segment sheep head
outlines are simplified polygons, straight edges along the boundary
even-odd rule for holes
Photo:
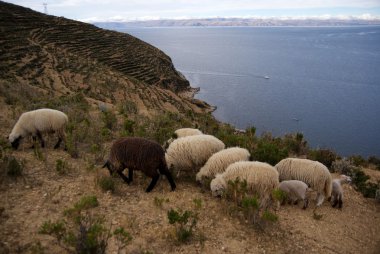
[[[103,166],[102,168],[105,168],[105,166],[108,170],[111,176],[112,176],[115,171],[113,166],[108,159]]]
[[[219,175],[216,175],[215,179],[212,180],[210,184],[210,188],[214,197],[222,197],[223,194],[226,187],[226,183],[222,176],[218,174]]]
[[[350,176],[344,175],[340,175],[340,180],[341,178],[342,182],[349,183],[349,185],[352,181],[352,178]]]
[[[13,148],[13,149],[17,150],[18,146],[19,147],[21,139],[22,139],[22,136],[20,135],[14,135],[12,132],[8,137],[8,139],[10,142]]]

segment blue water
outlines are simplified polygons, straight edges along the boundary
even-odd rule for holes
[[[268,130],[277,136],[294,132],[302,132],[312,147],[333,149],[343,156],[358,154],[365,156],[372,155],[380,156],[380,27],[360,27],[286,28],[282,27],[260,28],[230,28],[222,27],[206,28],[131,28],[123,31],[131,34],[161,49],[172,58],[176,68],[184,74],[193,86],[202,88],[196,97],[218,107],[214,114],[216,118],[242,129],[252,125],[256,127],[259,134]]]

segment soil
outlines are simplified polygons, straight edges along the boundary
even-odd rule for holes
[[[63,211],[71,207],[84,195],[96,195],[100,206],[91,210],[94,214],[105,217],[105,224],[115,228],[122,225],[132,236],[134,240],[119,253],[343,253],[380,253],[380,204],[373,199],[367,199],[348,185],[344,185],[344,203],[342,209],[334,209],[327,201],[316,211],[317,217],[313,215],[314,201],[307,210],[301,210],[302,204],[281,206],[277,213],[279,219],[277,223],[269,223],[260,229],[235,216],[230,216],[228,212],[232,204],[212,197],[208,191],[204,191],[191,180],[177,180],[177,189],[171,193],[169,184],[165,178],[161,178],[151,193],[143,192],[151,180],[136,171],[134,182],[130,186],[116,178],[117,188],[116,193],[104,192],[96,185],[96,178],[109,173],[98,165],[92,170],[87,169],[89,155],[73,160],[65,151],[48,148],[41,150],[46,160],[38,160],[32,150],[24,146],[22,150],[13,152],[14,156],[25,162],[23,176],[16,179],[7,176],[1,180],[0,191],[0,253],[28,253],[39,242],[46,253],[68,253],[59,245],[55,237],[39,234],[38,229],[47,220],[55,221],[64,218]],[[167,212],[170,208],[194,211],[198,213],[198,221],[193,239],[187,243],[178,243],[173,238],[174,227],[168,223]],[[67,161],[69,170],[67,174],[59,175],[55,168],[55,164],[58,159]],[[107,253],[117,253],[117,243],[112,237],[107,248]],[[194,199],[201,199],[201,208],[195,206]],[[315,193],[311,193],[311,198],[315,198]],[[162,205],[158,204],[157,200],[162,200]],[[50,141],[49,148],[54,145]]]

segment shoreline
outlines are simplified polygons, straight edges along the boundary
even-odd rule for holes
[[[191,101],[192,103],[205,110],[206,113],[210,113],[214,112],[217,108],[217,106],[213,105],[211,105],[205,101],[201,100],[195,98],[195,95],[200,91],[200,87],[191,87],[191,86],[185,90],[178,93],[179,96],[187,99]]]

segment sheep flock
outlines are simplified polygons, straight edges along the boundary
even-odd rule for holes
[[[177,181],[180,177],[179,171],[185,172],[198,182],[204,183],[203,179],[208,179],[207,186],[211,192],[212,196],[222,196],[228,188],[228,182],[237,180],[246,182],[248,192],[260,198],[261,206],[267,206],[272,199],[274,190],[279,190],[285,193],[290,203],[295,203],[299,200],[303,200],[303,208],[306,209],[308,205],[308,193],[310,189],[317,193],[316,207],[321,206],[325,198],[331,199],[333,196],[333,206],[342,207],[343,190],[342,185],[351,181],[349,177],[343,176],[333,181],[329,169],[319,162],[305,159],[293,158],[284,159],[274,166],[258,161],[252,161],[248,150],[238,147],[226,147],[222,141],[212,135],[208,135],[197,129],[191,128],[183,128],[175,131],[172,138],[165,142],[164,147],[154,141],[138,137],[119,138],[112,144],[109,155],[103,167],[108,169],[110,173],[119,175],[129,185],[133,180],[133,172],[139,170],[152,179],[145,192],[151,192],[161,175],[165,176],[173,192],[177,187],[172,176],[173,171],[177,172]],[[68,118],[66,114],[60,111],[51,109],[39,109],[23,113],[15,124],[8,138],[13,148],[17,149],[22,139],[31,136],[34,140],[39,139],[42,148],[46,145],[42,136],[47,133],[57,133],[58,141],[53,148],[58,148],[63,140],[66,144],[65,129],[68,123]],[[122,172],[128,168],[128,177]]]

